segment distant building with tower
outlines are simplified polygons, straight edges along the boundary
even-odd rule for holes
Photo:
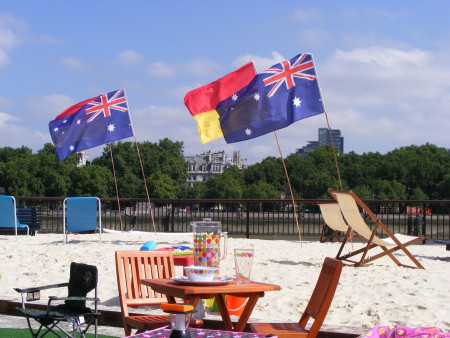
[[[243,162],[245,161],[241,157],[241,153],[238,151],[234,151],[232,160],[228,160],[228,157],[225,151],[216,152],[208,151],[198,155],[185,157],[185,159],[188,164],[188,174],[187,185],[191,187],[197,182],[204,182],[213,177],[222,173],[227,167],[236,166],[240,169],[244,168]]]
[[[325,145],[334,146],[340,154],[344,153],[344,138],[341,133],[340,129],[331,129],[330,132],[327,128],[318,128],[318,141],[307,141],[307,145],[297,149],[295,153],[302,157],[306,157],[310,153],[316,149]],[[331,139],[330,137],[330,133],[331,131]]]

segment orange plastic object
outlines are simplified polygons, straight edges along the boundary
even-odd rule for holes
[[[228,312],[230,315],[234,315],[240,317],[242,314],[245,306],[248,300],[248,298],[237,297],[229,295],[225,295],[225,301]]]
[[[194,310],[194,308],[192,305],[186,304],[175,304],[163,303],[161,304],[161,308],[163,311],[182,312],[188,312]]]

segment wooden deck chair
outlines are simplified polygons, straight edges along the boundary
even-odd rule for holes
[[[135,333],[141,333],[147,330],[169,325],[171,324],[169,315],[140,315],[130,314],[128,307],[136,307],[152,305],[157,305],[168,302],[166,296],[155,292],[151,288],[140,283],[141,279],[171,278],[175,276],[173,254],[169,251],[117,251],[115,254],[117,279],[123,326],[126,336],[130,336],[132,329],[137,329]],[[203,324],[202,320],[191,319],[190,326],[198,326]]]
[[[322,230],[320,242],[332,241],[334,237],[340,242],[342,242],[340,235],[341,232],[345,233],[345,236],[348,236],[347,240],[351,240],[356,234],[362,243],[365,243],[364,238],[356,232],[352,231],[348,232],[349,228],[342,216],[341,210],[338,203],[333,202],[331,203],[318,203],[324,220],[324,224]],[[332,230],[332,233],[328,235],[325,234],[325,228],[328,227]]]
[[[102,230],[101,223],[101,203],[99,198],[95,197],[67,197],[63,203],[63,221],[64,243],[66,244],[68,240],[68,233],[79,233],[91,231],[92,232],[99,231],[99,239],[101,243],[101,234]]]
[[[313,338],[317,336],[327,314],[335,293],[340,277],[343,265],[342,261],[330,257],[326,257],[324,262],[314,290],[305,310],[298,323],[251,323],[250,326],[251,331],[260,334],[275,334],[278,338],[293,337],[304,337]],[[306,329],[306,325],[311,318],[314,320],[309,330]]]
[[[17,241],[18,229],[22,229],[26,230],[27,236],[29,235],[29,229],[28,225],[20,223],[17,217],[16,204],[15,198],[12,196],[0,196],[0,228],[14,229],[16,238]]]
[[[345,238],[342,243],[336,258],[345,261],[350,262],[350,265],[360,266],[384,256],[388,256],[399,266],[424,269],[418,260],[410,253],[406,247],[424,240],[424,236],[417,237],[399,234],[393,234],[387,227],[355,193],[351,191],[336,191],[329,189],[329,192],[337,201],[344,217],[349,227],[365,238],[367,242],[364,247],[344,255],[340,255],[347,241]],[[412,266],[403,264],[392,254],[401,249],[410,259],[416,266]],[[375,225],[373,229],[369,227],[361,215],[358,205],[365,211],[370,218],[374,221]],[[383,251],[371,257],[368,254],[369,250],[378,247]],[[383,239],[376,235],[377,231],[381,231],[388,237]],[[359,261],[352,257],[361,255]]]

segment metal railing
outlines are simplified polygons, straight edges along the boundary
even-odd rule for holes
[[[255,237],[298,237],[297,223],[293,213],[292,201],[288,200],[200,199],[151,199],[151,210],[145,198],[128,198],[120,199],[120,208],[117,200],[110,198],[102,198],[102,227],[107,229],[123,231],[132,230],[153,232],[153,226],[152,217],[157,232],[191,232],[190,223],[208,218],[222,223],[222,231],[234,236]],[[389,228],[392,232],[416,235],[423,235],[428,239],[450,239],[450,200],[431,201],[427,200],[366,200],[365,202]],[[27,197],[16,197],[18,206],[38,206],[40,210],[40,232],[49,233],[62,233],[62,203],[65,198]],[[295,200],[301,237],[320,237],[324,222],[319,210],[317,203],[325,200]]]

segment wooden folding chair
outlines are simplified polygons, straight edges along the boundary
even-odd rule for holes
[[[332,241],[334,237],[340,242],[342,242],[340,233],[344,233],[348,240],[352,240],[352,239],[356,234],[362,243],[366,243],[365,242],[361,235],[353,231],[348,232],[348,226],[343,217],[338,203],[334,202],[326,202],[322,203],[318,203],[324,220],[320,241],[321,242]],[[328,227],[332,232],[327,234],[326,235],[325,231]]]
[[[152,305],[157,305],[168,302],[166,296],[155,292],[148,286],[141,284],[141,279],[161,279],[174,277],[175,273],[173,256],[170,251],[119,251],[115,253],[116,265],[117,279],[123,326],[126,336],[130,336],[132,329],[137,329],[136,333],[141,333],[147,330],[170,325],[170,319],[169,315],[133,315],[129,313],[128,307],[136,307]],[[192,319],[189,326],[197,326],[202,325],[203,321]]]
[[[331,196],[336,199],[349,228],[348,234],[352,229],[368,241],[363,248],[356,250],[344,255],[341,255],[347,240],[347,236],[342,243],[336,258],[346,261],[355,266],[360,266],[384,256],[389,256],[398,266],[425,269],[420,263],[409,251],[406,247],[424,240],[424,236],[419,237],[400,234],[393,234],[387,227],[371,210],[353,191],[336,191],[329,189]],[[400,249],[416,266],[412,266],[403,264],[392,254]],[[373,230],[369,227],[361,215],[359,208],[360,206],[374,222],[375,224]],[[383,251],[371,257],[368,255],[369,250],[379,247]],[[376,235],[378,231],[382,231],[388,238],[382,239]],[[361,255],[359,260],[354,260],[353,257]]]
[[[335,293],[340,277],[343,265],[342,261],[330,257],[326,257],[324,262],[314,290],[305,310],[298,323],[251,323],[250,326],[251,331],[260,334],[275,334],[278,338],[293,337],[304,337],[313,338],[317,336],[324,320],[327,314]],[[311,318],[314,320],[309,330],[305,329],[307,324]]]

